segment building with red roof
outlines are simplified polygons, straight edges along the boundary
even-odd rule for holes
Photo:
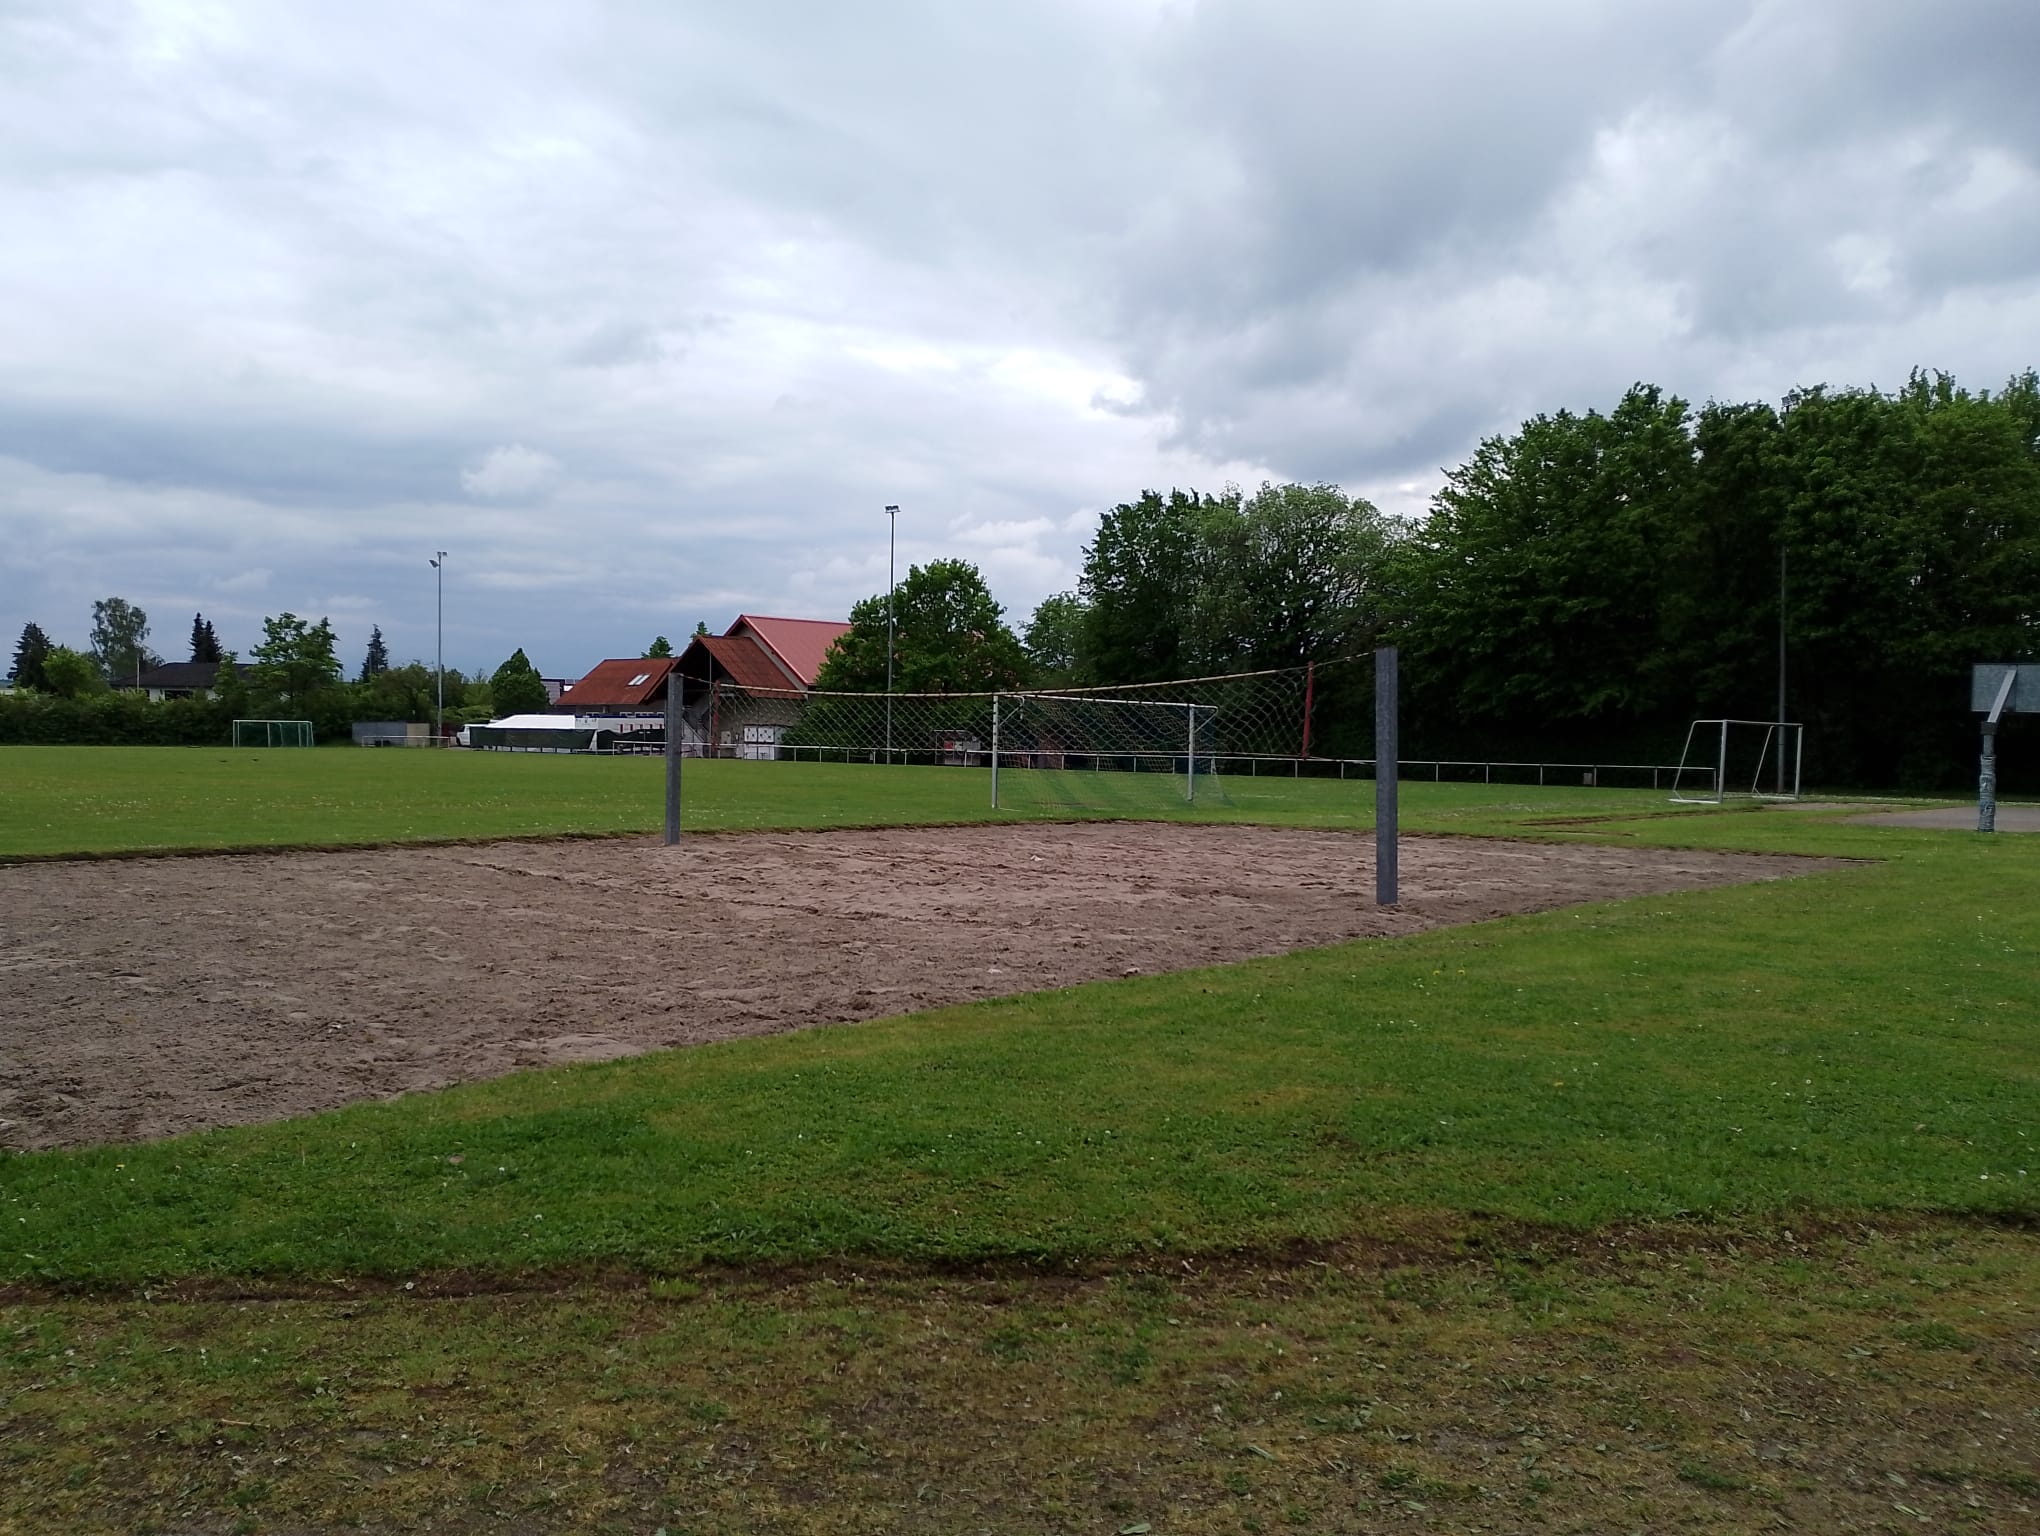
[[[802,688],[814,688],[827,656],[838,640],[850,632],[850,624],[842,622],[740,614],[722,639],[728,640],[747,639],[765,651]]]
[[[558,711],[582,714],[640,713],[662,709],[667,677],[677,664],[674,658],[606,659],[578,681],[564,685],[554,707]]]
[[[851,629],[848,623],[744,614],[721,635],[696,635],[676,661],[681,682],[683,717],[689,737],[717,756],[774,757],[786,729],[798,720],[806,693],[814,686],[832,646]]]
[[[798,720],[803,699],[817,680],[831,648],[851,627],[845,622],[741,614],[723,635],[696,635],[677,658],[606,659],[581,678],[564,686],[551,708],[557,713],[611,718],[626,732],[634,716],[649,727],[663,713],[669,678],[679,679],[686,750],[745,757],[773,757],[784,731]]]

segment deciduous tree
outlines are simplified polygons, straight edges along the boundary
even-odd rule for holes
[[[549,707],[550,699],[543,681],[520,647],[514,654],[493,673],[489,681],[492,706],[498,717],[543,712]]]
[[[47,690],[61,698],[75,699],[106,691],[107,684],[96,658],[63,646],[52,646],[44,659],[43,666]]]
[[[275,695],[293,707],[302,708],[310,696],[338,682],[343,672],[335,654],[336,640],[328,620],[323,617],[314,624],[288,612],[264,620],[264,640],[251,649],[253,682],[256,689]]]
[[[1184,674],[1187,609],[1198,517],[1211,500],[1193,491],[1172,490],[1166,498],[1153,490],[1106,513],[1092,542],[1085,550],[1080,594],[1088,606],[1084,647],[1094,672],[1102,682],[1161,681]]]
[[[896,590],[893,612],[897,641],[893,685],[900,692],[979,692],[1018,686],[1027,675],[1027,657],[975,565],[963,560],[943,559],[912,568]],[[887,682],[888,595],[880,593],[858,602],[851,612],[851,631],[834,645],[821,671],[818,686],[827,690],[881,691]]]
[[[1371,643],[1382,622],[1379,591],[1395,536],[1388,521],[1366,499],[1346,496],[1336,485],[1265,484],[1249,499],[1234,492],[1207,500],[1193,521],[1190,580],[1185,593],[1184,658],[1197,673],[1280,667],[1356,653]]]
[[[1049,686],[1077,686],[1089,680],[1087,647],[1088,604],[1076,593],[1066,592],[1048,596],[1038,605],[1023,631],[1022,642],[1038,683]]]
[[[160,660],[145,645],[150,626],[145,611],[117,596],[93,602],[92,653],[106,678],[117,683],[132,683],[143,669],[159,664]]]

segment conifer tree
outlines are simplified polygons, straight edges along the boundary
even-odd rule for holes
[[[200,663],[219,663],[222,658],[222,650],[215,631],[209,620],[204,619],[202,614],[195,614],[190,639],[190,661]]]
[[[50,684],[45,671],[45,664],[52,649],[52,644],[44,631],[34,621],[25,625],[15,652],[13,662],[13,676],[16,687],[45,692],[50,691]]]

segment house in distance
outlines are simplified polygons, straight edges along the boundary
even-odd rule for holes
[[[681,692],[684,749],[694,754],[774,759],[786,729],[798,719],[801,702],[813,687],[831,647],[851,628],[844,622],[744,614],[721,635],[696,635],[677,658],[608,659],[563,689],[552,709],[623,734],[662,729],[668,676],[677,674]]]

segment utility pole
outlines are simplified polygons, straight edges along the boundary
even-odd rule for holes
[[[897,516],[900,509],[897,504],[889,504],[884,508],[889,520],[888,587],[887,602],[888,632],[885,747],[887,764],[893,761],[893,703],[895,639],[896,541]]]
[[[434,746],[440,745],[443,740],[443,681],[444,677],[443,658],[443,562],[449,552],[439,549],[430,561],[437,574],[436,635],[436,656],[435,737]]]

